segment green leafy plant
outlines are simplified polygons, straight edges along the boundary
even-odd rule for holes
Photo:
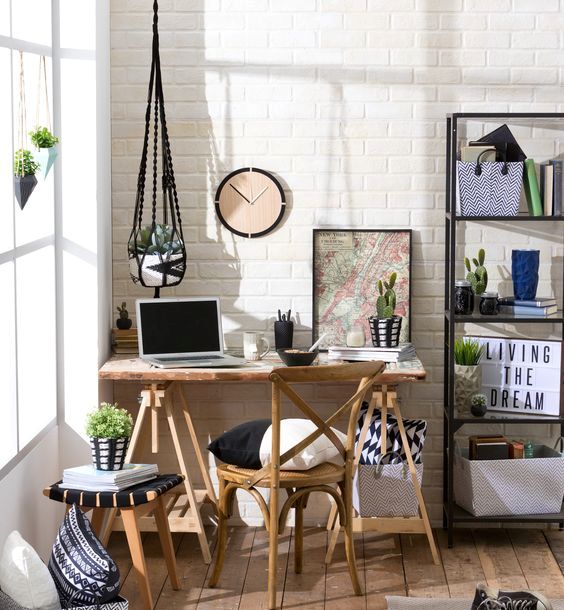
[[[114,404],[102,402],[99,408],[87,415],[86,433],[89,437],[102,438],[130,438],[133,428],[133,420],[129,412],[124,409],[119,408],[117,403]]]
[[[480,363],[483,352],[483,347],[476,339],[464,338],[456,338],[454,346],[454,357],[456,365],[469,366],[474,366]]]
[[[117,306],[117,310],[119,314],[120,319],[124,319],[125,320],[129,319],[129,315],[128,311],[126,307],[126,302],[122,302],[122,306]]]
[[[29,132],[30,137],[32,142],[37,149],[44,148],[50,148],[59,142],[59,139],[51,133],[49,129],[45,127],[38,127],[33,131]]]
[[[25,149],[19,149],[15,151],[14,158],[14,172],[15,176],[30,175],[34,175],[41,165],[35,161],[31,152]]]
[[[173,228],[165,224],[156,224],[153,232],[151,225],[146,226],[140,232],[136,244],[131,240],[129,244],[129,251],[133,254],[159,254],[157,253],[169,255],[181,253],[183,246],[182,240],[173,238]]]
[[[378,318],[391,318],[394,314],[396,303],[396,294],[393,288],[396,282],[397,277],[397,273],[393,271],[388,281],[378,280],[378,287],[379,295],[377,298],[376,306]]]
[[[488,280],[488,276],[486,268],[484,267],[485,257],[485,250],[481,247],[478,252],[478,257],[471,259],[476,268],[473,272],[470,261],[466,256],[464,259],[465,266],[468,272],[466,278],[466,280],[470,282],[473,292],[478,295],[486,291]]]

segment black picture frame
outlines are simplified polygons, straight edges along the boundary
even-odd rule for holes
[[[320,228],[313,231],[312,282],[312,343],[324,333],[328,333],[322,344],[345,346],[347,329],[354,325],[363,325],[367,345],[372,345],[368,317],[376,315],[377,279],[388,279],[393,270],[397,272],[396,292],[399,298],[395,313],[404,317],[400,341],[411,341],[412,229],[354,229]]]

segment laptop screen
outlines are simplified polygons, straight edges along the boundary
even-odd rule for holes
[[[218,299],[154,299],[137,301],[137,308],[140,351],[141,355],[165,355],[210,353],[222,351],[222,343],[219,304]]]

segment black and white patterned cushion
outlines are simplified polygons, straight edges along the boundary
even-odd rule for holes
[[[89,521],[75,503],[66,515],[57,535],[48,566],[58,591],[62,607],[90,605],[111,601],[117,596],[120,586],[118,568],[92,530]]]
[[[381,442],[381,432],[382,420],[380,411],[376,410],[372,415],[371,422],[362,449],[359,464],[372,465],[380,463],[382,454],[387,454],[386,458],[382,459],[382,463],[400,463],[406,461],[406,452],[401,439],[397,419],[393,416],[387,413],[387,441],[385,451],[382,451]],[[421,463],[421,454],[426,436],[427,424],[425,420],[403,418],[403,422],[414,463]],[[356,430],[355,442],[358,442],[367,412],[368,403],[364,402],[360,412]]]

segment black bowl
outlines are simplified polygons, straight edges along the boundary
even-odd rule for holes
[[[277,352],[286,366],[307,366],[312,364],[318,354],[318,351],[309,352],[305,350],[295,351],[291,348],[286,348],[282,349],[278,349]]]

